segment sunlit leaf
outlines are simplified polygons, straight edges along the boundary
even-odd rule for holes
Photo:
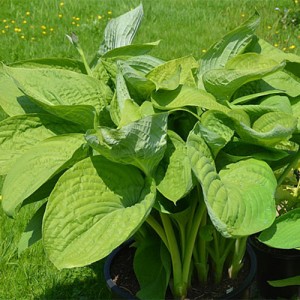
[[[62,175],[51,195],[48,202],[43,222],[43,242],[45,250],[49,258],[58,269],[83,266],[99,260],[104,257],[134,234],[147,217],[151,210],[155,199],[155,182],[149,178],[145,179],[137,168],[114,163],[100,156],[95,156],[86,159],[76,164]]]
[[[187,141],[188,149],[188,154],[190,158],[193,171],[200,183],[202,187],[204,198],[210,218],[215,227],[226,237],[234,237],[247,236],[251,234],[262,230],[270,226],[275,218],[276,213],[274,195],[277,183],[272,169],[264,162],[253,159],[245,160],[226,166],[218,175],[212,155],[202,136],[197,124],[194,129],[190,134]]]

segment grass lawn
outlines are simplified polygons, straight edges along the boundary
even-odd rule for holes
[[[167,59],[192,54],[198,59],[205,50],[225,34],[240,24],[257,10],[263,18],[258,34],[273,44],[292,52],[299,51],[300,45],[299,32],[290,26],[285,30],[277,21],[280,12],[275,10],[276,6],[283,12],[285,7],[293,9],[297,8],[292,0],[225,0],[221,1],[211,0],[163,0],[159,1],[143,1],[144,5],[145,16],[135,42],[147,42],[161,40],[161,45],[152,54]],[[82,46],[86,53],[88,58],[92,58],[101,41],[104,27],[109,19],[127,11],[139,4],[141,0],[90,0],[86,1],[64,0],[41,1],[37,0],[28,1],[0,0],[1,9],[0,16],[0,60],[7,62],[32,58],[53,56],[66,57],[79,57],[64,35],[73,31],[79,36]]]
[[[262,17],[261,25],[258,35],[285,51],[300,54],[300,30],[290,25],[279,22],[279,15],[285,8],[300,9],[292,0],[171,0],[143,0],[145,16],[134,43],[161,40],[161,45],[151,53],[166,60],[172,58],[192,54],[198,59],[215,42],[225,34],[243,22],[257,10]],[[78,35],[87,57],[91,59],[99,46],[105,26],[109,19],[117,16],[138,5],[141,0],[77,0],[54,0],[48,1],[34,0],[30,1],[0,0],[0,61],[8,63],[20,60],[43,57],[63,57],[78,58],[77,52],[65,37],[66,33],[74,32]],[[40,242],[33,246],[18,257],[17,252],[18,241],[35,206],[29,206],[21,210],[17,220],[8,219],[0,209],[0,299],[108,299],[109,295],[105,286],[102,273],[103,262],[98,262],[88,267],[75,269],[58,271],[46,258]]]

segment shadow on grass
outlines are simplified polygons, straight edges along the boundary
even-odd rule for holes
[[[97,299],[106,300],[111,299],[110,293],[105,284],[103,273],[103,262],[102,261],[93,264],[85,268],[89,268],[93,274],[93,276],[89,276],[85,278],[81,278],[80,276],[77,276],[73,279],[71,279],[72,282],[61,283],[53,284],[53,286],[45,291],[44,294],[34,298],[36,300],[46,299],[53,300],[53,299],[58,300],[72,299],[77,300],[90,300]],[[70,281],[70,278],[66,278],[66,281]]]

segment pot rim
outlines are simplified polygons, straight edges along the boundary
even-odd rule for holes
[[[253,235],[248,238],[248,242],[252,247],[254,249],[258,251],[258,252],[267,253],[271,255],[272,257],[283,260],[298,259],[300,260],[300,250],[298,250],[294,248],[290,249],[286,249],[278,248],[271,247],[261,242],[257,239],[257,235]]]

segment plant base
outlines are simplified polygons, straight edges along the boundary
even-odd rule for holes
[[[112,293],[113,299],[130,299],[138,300],[135,295],[139,289],[139,285],[134,273],[132,265],[133,265],[133,260],[135,249],[130,247],[131,242],[128,242],[116,249],[107,259],[105,263],[104,270],[106,282],[108,287]],[[242,269],[241,276],[236,280],[225,280],[218,286],[212,284],[205,286],[198,284],[193,284],[192,288],[189,290],[187,299],[191,300],[196,299],[248,299],[252,293],[251,286],[255,276],[256,270],[256,260],[255,255],[251,247],[247,247],[247,257],[245,261],[245,268]],[[165,299],[173,299],[170,291],[168,291]]]

